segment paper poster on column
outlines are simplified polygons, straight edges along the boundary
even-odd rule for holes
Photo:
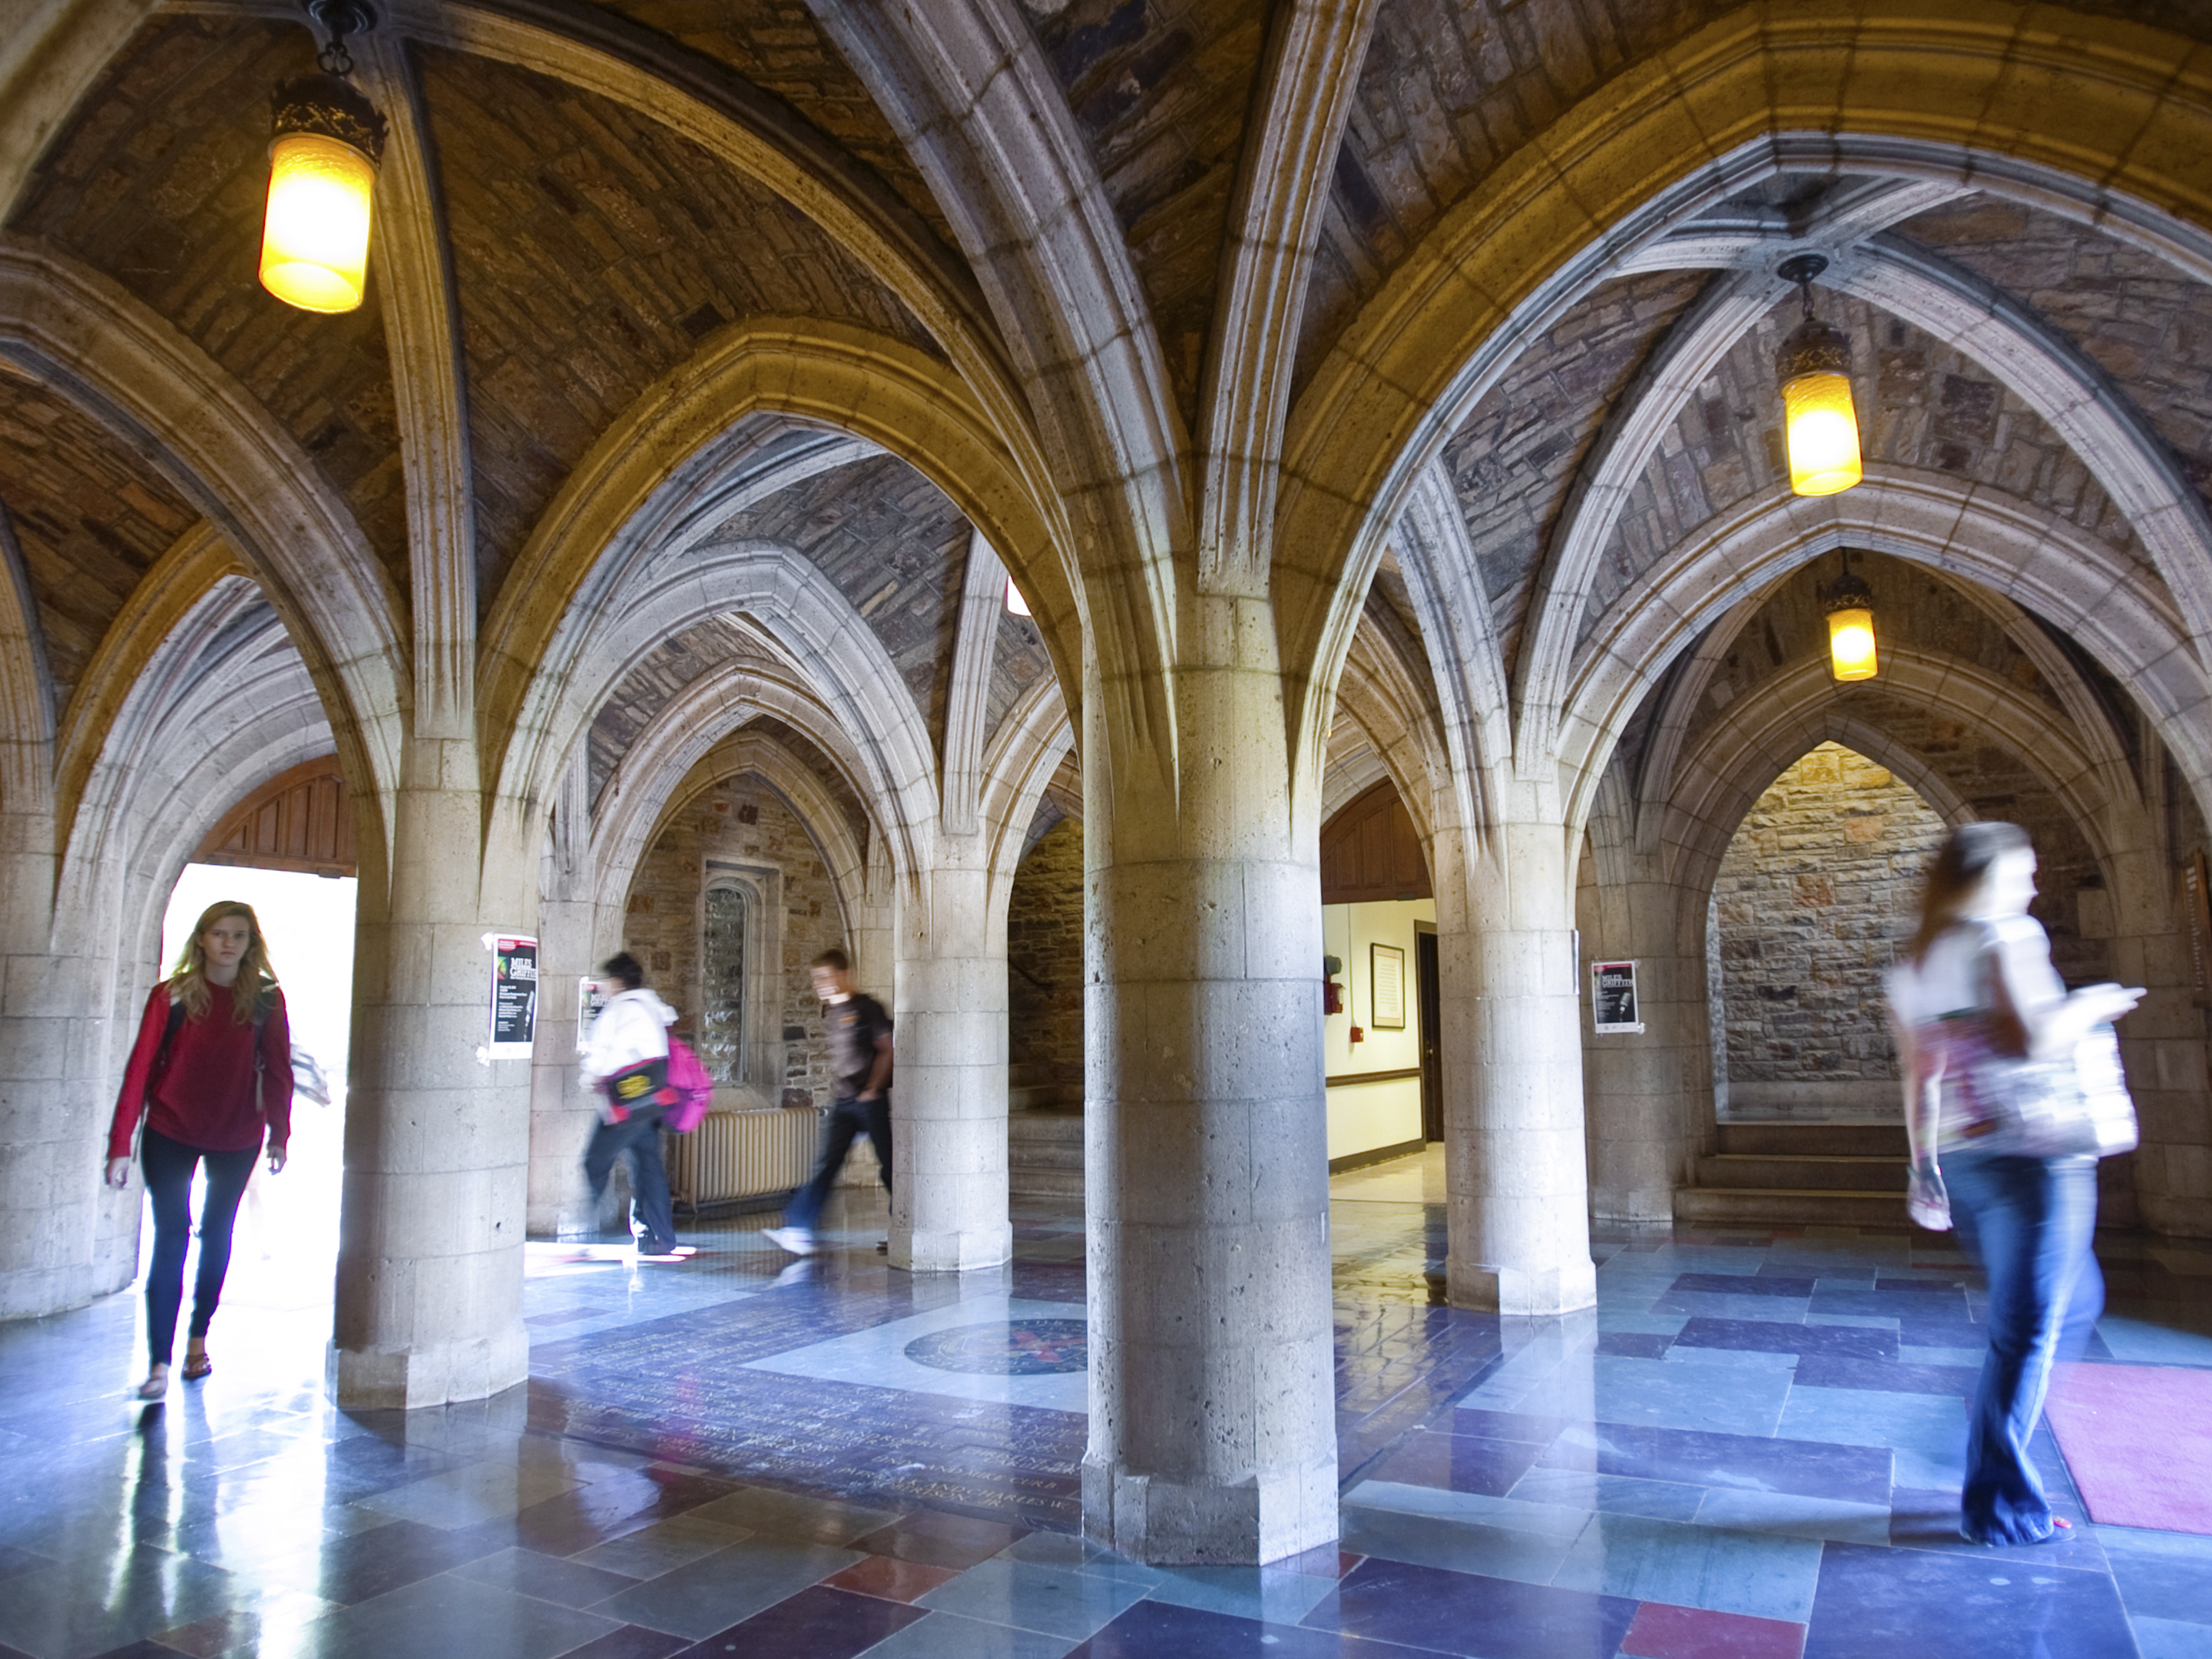
[[[1638,996],[1637,964],[1633,962],[1600,962],[1592,963],[1594,1030],[1599,1034],[1643,1034]]]
[[[577,1052],[580,1054],[587,1051],[591,1030],[600,1012],[609,1000],[599,980],[586,976],[580,978],[576,1043]]]
[[[538,939],[528,936],[488,934],[483,938],[493,956],[489,1004],[489,1040],[484,1053],[488,1060],[529,1059],[532,1052],[538,984]]]

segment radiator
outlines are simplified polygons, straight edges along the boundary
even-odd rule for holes
[[[709,1112],[693,1133],[664,1138],[672,1189],[677,1203],[691,1208],[791,1189],[804,1182],[811,1167],[821,1122],[821,1113],[811,1108]]]

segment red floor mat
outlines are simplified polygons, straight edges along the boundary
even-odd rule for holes
[[[2212,1370],[2112,1364],[2074,1364],[2060,1366],[2045,1410],[2092,1518],[2101,1523],[2212,1535]]]

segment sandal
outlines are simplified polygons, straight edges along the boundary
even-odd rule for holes
[[[213,1369],[211,1358],[204,1352],[197,1356],[188,1355],[182,1366],[181,1374],[185,1381],[195,1381],[203,1379],[210,1374]]]
[[[141,1401],[157,1401],[165,1397],[168,1383],[168,1373],[166,1369],[150,1374],[135,1390],[135,1396]]]

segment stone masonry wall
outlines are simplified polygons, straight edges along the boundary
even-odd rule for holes
[[[624,945],[647,969],[648,982],[680,1011],[678,1033],[692,1039],[701,1004],[702,901],[708,860],[779,868],[785,908],[781,1024],[786,1056],[779,1103],[788,1106],[828,1105],[831,1099],[830,1066],[817,1000],[811,992],[808,965],[824,949],[846,945],[840,907],[821,854],[803,823],[776,793],[755,775],[725,779],[691,801],[665,830],[640,865],[628,900]],[[760,1091],[775,1102],[780,1097],[774,1083],[764,1079]]]
[[[1942,819],[1892,772],[1834,743],[1824,743],[1779,776],[1748,812],[1721,866],[1717,885],[1729,1083],[1733,1095],[1748,1085],[1894,1082],[1898,1073],[1881,1010],[1881,975],[1914,924],[1922,875],[1945,830]]]
[[[1082,822],[1073,818],[1061,821],[1037,841],[1018,868],[1010,900],[1007,934],[1010,1060],[1013,1066],[1042,1067],[1039,1079],[1079,1090],[1084,1079],[1084,846]]]

